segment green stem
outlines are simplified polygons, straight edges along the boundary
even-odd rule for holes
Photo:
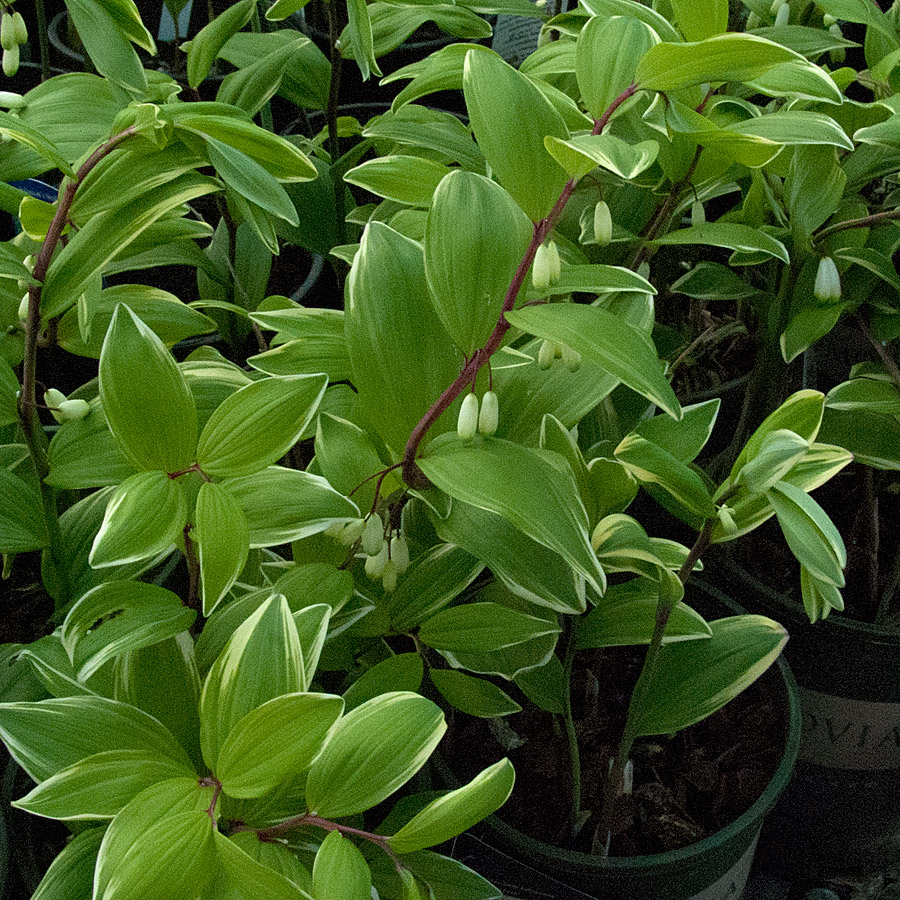
[[[93,152],[61,190],[56,210],[36,259],[33,273],[34,283],[29,288],[29,299],[25,325],[25,338],[22,385],[18,407],[20,422],[27,447],[39,479],[44,517],[50,538],[49,553],[58,571],[67,599],[71,599],[71,586],[67,563],[63,555],[55,490],[44,481],[49,474],[47,454],[47,439],[36,411],[37,407],[36,393],[37,351],[41,320],[40,309],[43,286],[52,257],[61,239],[78,187],[97,164],[135,132],[133,126],[112,137]]]
[[[630,699],[626,722],[612,767],[604,786],[604,793],[600,821],[594,838],[594,852],[603,857],[608,857],[616,801],[621,793],[626,766],[635,740],[638,736],[638,727],[648,700],[666,629],[672,610],[677,604],[661,598],[657,607],[654,630],[646,653],[641,671]],[[694,567],[711,542],[712,532],[717,519],[711,516],[705,523],[679,572],[678,577],[682,584],[686,583]],[[724,502],[733,492],[724,494],[719,502]]]
[[[900,219],[900,208],[876,213],[866,216],[837,223],[821,229],[813,237],[813,243],[818,244],[832,234],[843,231],[880,225],[890,221]]]
[[[565,699],[564,718],[566,729],[570,767],[572,794],[571,810],[568,828],[570,836],[575,836],[581,813],[581,764],[577,733],[572,710],[571,693],[572,670],[577,643],[578,619],[571,617],[568,621],[568,635],[563,666],[564,670]]]
[[[876,338],[865,318],[857,311],[856,318],[858,323],[865,336],[879,356],[885,368],[890,375],[896,387],[900,388],[900,369],[894,359],[881,341]]]
[[[35,0],[35,6],[41,62],[41,78],[42,82],[47,81],[51,76],[47,20],[44,0]]]
[[[532,238],[506,292],[497,322],[486,344],[471,355],[457,378],[432,405],[412,431],[403,454],[403,478],[407,485],[414,488],[427,489],[431,484],[416,463],[416,456],[422,441],[436,421],[462,392],[472,384],[481,368],[490,362],[491,356],[499,349],[510,326],[505,317],[506,313],[513,310],[520,291],[538,248],[551,233],[576,187],[577,180],[573,178],[567,182],[551,211],[542,219],[534,224]],[[596,135],[601,133],[618,107],[640,90],[636,84],[632,84],[615,99],[595,123],[591,134]]]

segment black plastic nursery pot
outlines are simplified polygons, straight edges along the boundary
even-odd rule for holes
[[[785,625],[791,636],[784,653],[798,681],[803,730],[795,775],[763,833],[761,854],[767,866],[786,872],[815,875],[876,871],[900,859],[900,633],[835,614],[811,625],[801,605],[786,599],[736,564],[723,560],[715,568],[726,577],[731,591],[750,609],[770,616]]]
[[[525,900],[739,900],[745,889],[764,819],[774,806],[790,780],[800,744],[801,713],[797,684],[782,656],[766,676],[776,681],[787,709],[784,753],[777,769],[760,796],[739,818],[704,840],[670,852],[640,856],[607,858],[562,849],[531,837],[503,822],[501,813],[488,818],[477,829],[458,857],[503,889],[508,896]],[[691,606],[709,618],[742,613],[742,609],[716,589],[698,582],[692,586]],[[439,779],[458,783],[442,758],[436,761]]]

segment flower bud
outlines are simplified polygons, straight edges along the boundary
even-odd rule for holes
[[[52,413],[55,419],[59,422],[71,421],[83,419],[90,412],[90,405],[86,400],[80,399],[74,399],[72,400],[65,400],[59,403],[56,412]]]
[[[0,91],[0,107],[11,110],[15,110],[24,108],[26,102],[24,97],[20,94],[6,91]]]
[[[841,288],[840,277],[834,260],[830,257],[823,257],[819,263],[814,285],[813,293],[817,300],[826,303],[832,303],[841,299]]]
[[[408,545],[406,540],[402,535],[398,534],[391,539],[390,546],[390,557],[396,569],[398,574],[402,574],[409,568],[410,557]]]
[[[15,28],[12,16],[5,12],[0,17],[0,46],[4,50],[11,50],[18,45],[15,35]]]
[[[582,357],[580,353],[564,343],[561,347],[561,353],[562,361],[569,371],[574,372],[578,371],[581,365]]]
[[[537,48],[541,48],[552,41],[552,30],[550,29],[542,28],[538,34],[536,45]]]
[[[2,57],[2,69],[4,74],[9,77],[13,76],[18,72],[20,58],[19,47],[16,45],[10,49],[3,50]]]
[[[27,43],[28,39],[28,33],[26,23],[20,12],[16,11],[12,15],[16,43],[20,45]]]
[[[723,529],[727,534],[732,535],[737,534],[737,527],[733,515],[733,510],[725,504],[717,508],[717,516]]]
[[[823,24],[829,28],[837,23],[838,19],[833,15],[827,13],[823,15]]]
[[[382,545],[380,550],[377,554],[368,556],[365,563],[365,573],[371,580],[378,580],[383,576],[386,565],[389,559],[389,547],[388,542],[382,539]]]
[[[836,48],[830,51],[830,59],[833,65],[839,66],[843,64],[846,58],[846,50],[841,46],[840,48]]]
[[[36,255],[30,254],[25,257],[23,261],[23,265],[32,273],[36,264]]]
[[[645,262],[640,263],[636,271],[638,275],[646,280],[649,280],[651,268],[649,262],[643,261]]]
[[[612,221],[609,207],[606,202],[601,200],[597,204],[594,211],[594,234],[597,245],[606,246],[612,241]]]
[[[772,0],[770,11],[773,16],[777,16],[778,12],[782,5],[786,5],[787,0]]]
[[[345,528],[345,524],[341,522],[336,522],[325,529],[324,534],[329,537],[340,540],[339,539]]]
[[[538,291],[544,291],[549,287],[551,280],[551,264],[547,245],[541,244],[537,248],[532,267],[532,281],[534,288]]]
[[[396,564],[392,559],[388,559],[385,565],[382,577],[384,592],[391,593],[396,589],[399,573],[398,568]]]
[[[538,364],[540,368],[545,370],[549,368],[557,355],[557,343],[546,338],[540,346],[538,356]]]
[[[691,210],[691,222],[692,226],[697,227],[703,226],[706,222],[705,210],[702,201],[696,200],[692,203]]]
[[[465,441],[469,441],[475,436],[478,426],[479,410],[478,397],[473,393],[469,391],[464,398],[459,413],[457,427],[457,431],[459,439]]]
[[[489,390],[484,395],[482,399],[478,423],[478,430],[482,435],[493,436],[497,431],[499,419],[499,404],[497,395],[493,390]]]
[[[29,306],[29,293],[26,292],[20,302],[17,313],[19,321],[24,321],[27,319]]]
[[[789,4],[785,2],[778,9],[774,23],[776,27],[784,26],[789,23],[790,12],[790,8]]]
[[[558,282],[561,275],[561,262],[557,246],[555,242],[551,240],[547,245],[549,264],[550,284]]]
[[[66,395],[57,389],[51,388],[44,392],[43,398],[46,406],[54,409],[58,408],[61,403],[66,401]]]
[[[384,538],[384,524],[381,518],[378,514],[372,514],[366,521],[361,537],[362,539],[362,549],[369,556],[375,556],[381,551]]]
[[[758,14],[752,11],[750,11],[747,18],[746,25],[746,29],[749,31],[761,27],[762,21]]]
[[[349,547],[356,543],[361,538],[365,531],[367,524],[365,520],[360,518],[346,524],[342,529],[338,538],[342,544]]]

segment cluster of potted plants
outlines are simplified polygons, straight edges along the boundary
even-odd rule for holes
[[[553,897],[723,898],[742,894],[764,819],[801,763],[763,841],[768,862],[781,854],[811,872],[883,863],[900,818],[900,698],[896,609],[900,547],[888,528],[900,459],[900,370],[890,347],[898,331],[900,114],[894,87],[900,52],[897,18],[867,1],[765,2],[590,0],[567,12],[516,0],[457,3],[323,1],[319,47],[301,30],[304,0],[210,4],[203,22],[159,64],[149,10],[128,0],[64,0],[88,70],[55,74],[43,0],[7,11],[10,35],[32,36],[33,86],[10,80],[0,98],[0,201],[12,228],[0,246],[0,549],[7,608],[0,652],[0,722],[16,824],[59,819],[46,869],[24,887],[38,900],[217,897],[480,900],[502,896],[495,882],[546,878]],[[496,14],[541,20],[538,44],[517,69],[488,45]],[[472,828],[510,857],[513,872],[474,871],[446,842]],[[418,60],[391,69],[395,49],[426,22],[449,35]],[[382,106],[344,116],[351,62]],[[34,178],[54,186],[48,200],[34,195]]]

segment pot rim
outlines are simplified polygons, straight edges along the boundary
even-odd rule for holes
[[[774,806],[791,777],[800,747],[802,715],[798,685],[782,653],[771,668],[777,668],[784,688],[788,708],[784,751],[777,769],[759,797],[743,814],[723,828],[702,840],[679,849],[663,853],[624,857],[601,857],[557,847],[529,836],[504,822],[494,813],[483,822],[508,840],[513,841],[527,853],[536,857],[552,857],[570,867],[579,867],[598,873],[605,871],[624,873],[658,867],[685,868],[696,865],[699,858],[736,837],[757,822],[761,824],[764,817]],[[729,597],[707,583],[696,581],[692,584],[714,600],[726,606],[734,614],[747,613],[742,607]]]
[[[716,564],[728,570],[729,574],[747,584],[764,596],[768,602],[781,608],[791,617],[793,625],[832,631],[838,633],[851,634],[872,643],[879,643],[894,646],[900,645],[900,630],[894,629],[860,620],[845,617],[845,614],[837,613],[815,623],[810,623],[803,606],[795,601],[786,598],[777,591],[757,578],[729,554],[723,554]],[[703,582],[704,589],[711,587],[708,583]]]

